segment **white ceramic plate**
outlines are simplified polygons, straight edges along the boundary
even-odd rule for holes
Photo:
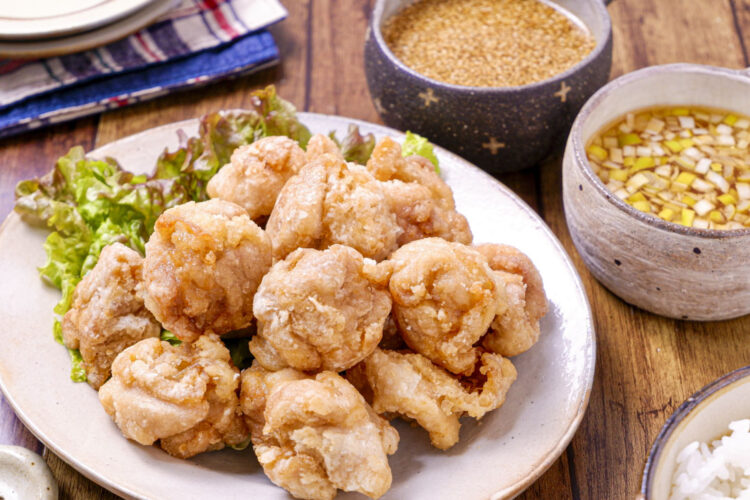
[[[34,39],[54,37],[87,30],[107,24],[131,14],[154,0],[26,0],[22,2],[3,0],[0,4],[0,38],[11,39]]]
[[[45,39],[13,40],[0,40],[0,57],[17,58],[37,58],[50,57],[82,51],[103,45],[120,39],[150,24],[157,18],[166,12],[174,5],[176,0],[143,0],[146,5],[142,8],[110,24],[87,31],[59,38]]]
[[[383,498],[416,500],[510,498],[525,489],[555,461],[570,441],[585,412],[595,367],[595,338],[588,302],[579,278],[563,248],[542,220],[511,191],[482,171],[449,152],[435,148],[444,178],[453,189],[459,211],[466,215],[477,242],[503,242],[517,246],[531,257],[541,272],[550,304],[550,313],[543,319],[541,340],[528,352],[512,359],[519,375],[502,407],[479,422],[464,418],[460,442],[445,453],[431,447],[425,431],[394,420],[401,437],[398,452],[389,459],[394,476],[392,489]],[[226,450],[204,454],[187,461],[172,458],[158,448],[141,446],[125,440],[101,407],[96,394],[88,385],[70,382],[68,352],[52,340],[53,309],[60,292],[42,283],[35,269],[45,260],[42,244],[48,232],[25,225],[15,213],[10,215],[0,231],[0,321],[0,386],[19,417],[40,440],[87,477],[122,496],[140,498],[239,498],[289,499],[286,493],[266,479],[250,449],[241,452]],[[109,144],[91,153],[94,157],[113,156],[126,168],[138,173],[152,167],[163,147],[176,148],[178,128],[191,135],[197,132],[197,119],[156,128]],[[315,133],[336,130],[341,136],[351,122],[359,125],[362,131],[403,139],[403,134],[394,130],[346,118],[304,113],[300,117]],[[340,499],[360,499],[359,494],[340,494]]]

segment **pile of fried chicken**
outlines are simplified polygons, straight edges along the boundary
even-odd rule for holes
[[[90,385],[99,391],[99,400],[126,438],[144,445],[157,444],[170,455],[185,459],[202,452],[251,444],[269,479],[301,499],[331,500],[339,489],[378,498],[390,488],[392,477],[387,457],[396,451],[400,436],[387,420],[398,416],[424,427],[433,446],[445,451],[459,441],[460,416],[479,418],[502,405],[517,372],[508,358],[528,350],[537,340],[547,303],[539,273],[527,256],[510,246],[495,244],[474,245],[467,220],[456,211],[452,191],[422,156],[403,157],[400,145],[387,137],[377,144],[366,166],[346,162],[336,144],[326,136],[315,135],[305,150],[287,137],[268,137],[237,149],[230,160],[208,184],[209,201],[183,204],[163,212],[146,247],[145,257],[118,243],[105,247],[98,262],[76,287],[71,310],[62,318],[65,345],[80,350]],[[251,332],[248,349],[254,357],[252,366],[239,373],[219,336]],[[163,327],[182,341],[178,346],[159,339]]]

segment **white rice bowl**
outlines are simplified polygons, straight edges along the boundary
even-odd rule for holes
[[[672,492],[669,500],[716,500],[733,499],[750,500],[750,419],[736,420],[728,425],[732,433],[710,443],[694,441],[685,447],[676,458],[677,466],[672,479]]]

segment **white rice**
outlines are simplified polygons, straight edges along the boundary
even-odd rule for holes
[[[672,492],[669,500],[714,500],[735,499],[750,500],[750,419],[733,421],[729,426],[731,434],[709,444],[695,441],[684,448],[677,457],[677,467],[672,480]]]

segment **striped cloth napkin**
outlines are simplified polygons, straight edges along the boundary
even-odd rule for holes
[[[278,62],[279,54],[271,34],[263,29],[283,19],[287,13],[278,0],[176,0],[176,5],[152,25],[121,40],[95,49],[63,56],[32,61],[0,60],[0,137],[6,136],[149,99],[181,89],[232,76],[248,74]]]

